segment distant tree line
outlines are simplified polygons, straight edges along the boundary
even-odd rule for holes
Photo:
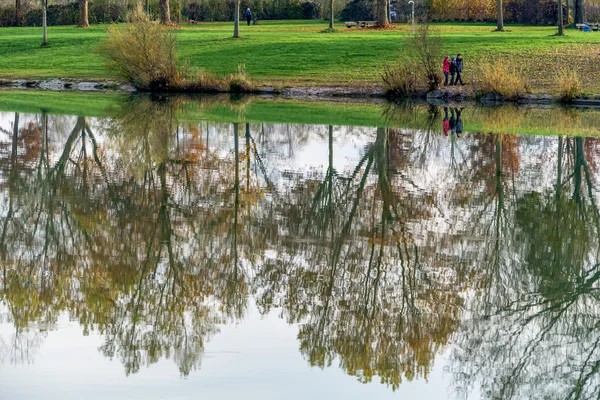
[[[80,25],[81,18],[80,9],[87,4],[89,24],[123,22],[133,7],[123,2],[104,0],[88,0],[61,4],[49,4],[47,11],[47,25]],[[315,19],[324,18],[328,11],[328,5],[322,6],[319,1],[297,0],[241,0],[241,9],[251,8],[254,16],[260,20],[271,19]],[[171,0],[169,10],[171,21],[180,22],[191,20],[202,22],[215,21],[233,21],[235,6],[234,1],[210,0],[201,0],[175,1]],[[42,26],[42,8],[36,5],[19,2],[16,7],[0,7],[0,26]],[[160,1],[152,0],[144,3],[144,7],[154,19],[160,19]],[[340,6],[335,8],[335,13],[339,14],[346,2],[341,2]]]
[[[133,5],[126,2],[105,0],[81,0],[71,3],[49,4],[47,8],[47,25],[73,25],[86,26],[90,24],[124,22]],[[415,17],[420,20],[441,21],[496,21],[498,0],[415,0]],[[144,7],[153,18],[161,19],[161,3],[165,6],[171,21],[178,22],[192,20],[200,22],[217,21],[232,21],[235,13],[235,2],[218,0],[145,0]],[[240,9],[251,8],[255,17],[260,20],[279,19],[319,19],[328,17],[330,10],[330,1],[324,0],[240,0]],[[505,22],[539,25],[556,24],[558,16],[558,0],[502,0],[503,18]],[[15,0],[14,6],[0,8],[0,26],[42,26],[42,9],[32,3],[21,0]],[[346,21],[353,20],[376,20],[378,7],[376,0],[343,0],[335,2],[334,16]],[[563,19],[566,25],[576,21],[579,12],[582,19],[594,22],[600,21],[600,1],[592,0],[563,0]],[[405,1],[395,1],[390,4],[397,13],[397,21],[404,22],[410,20],[411,8]]]

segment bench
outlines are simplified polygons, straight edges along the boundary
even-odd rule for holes
[[[376,26],[377,22],[375,21],[358,21],[354,22],[352,21],[348,21],[344,23],[347,28],[353,28],[351,27],[362,28],[367,28]]]

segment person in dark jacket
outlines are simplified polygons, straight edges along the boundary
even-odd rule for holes
[[[459,84],[464,85],[462,78],[463,64],[463,60],[461,56],[461,54],[458,54],[455,60],[456,68],[456,77],[455,84]]]
[[[250,9],[251,8],[247,8],[246,13],[245,11],[245,16],[247,21],[247,25],[250,26],[250,23],[252,19],[252,13]]]
[[[450,61],[449,72],[451,76],[451,78],[450,85],[454,85],[455,82],[456,66],[455,58],[453,56]]]

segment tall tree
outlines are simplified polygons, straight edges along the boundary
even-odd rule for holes
[[[235,0],[235,6],[234,25],[234,32],[233,37],[235,38],[239,38],[239,25],[240,5],[240,0]]]
[[[46,46],[48,45],[47,38],[47,6],[48,0],[42,0],[42,19],[43,35],[43,39],[42,46]]]
[[[558,31],[557,35],[559,36],[563,36],[564,35],[563,26],[563,15],[562,4],[562,0],[558,0],[558,22],[557,20]]]
[[[170,15],[169,0],[159,0],[159,1],[160,23],[166,25],[170,24],[171,22]]]
[[[580,23],[578,24],[584,23],[585,19],[584,10],[584,0],[574,0],[574,17],[575,23]]]
[[[20,26],[22,23],[22,15],[21,0],[15,0],[15,23],[14,21],[15,26]]]
[[[380,27],[385,27],[389,25],[388,12],[389,4],[389,0],[377,0],[377,26]]]
[[[80,15],[78,27],[82,28],[86,28],[89,27],[88,12],[88,0],[79,0],[79,9]]]
[[[504,30],[503,11],[503,5],[502,0],[497,0],[497,31],[502,31]]]
[[[336,0],[330,0],[330,6],[329,25],[329,29],[333,30],[334,28],[334,1]]]

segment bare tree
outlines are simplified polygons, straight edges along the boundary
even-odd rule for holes
[[[585,19],[584,8],[584,0],[574,0],[574,17],[575,23],[580,23],[578,24],[584,23]]]
[[[564,35],[563,26],[563,15],[562,4],[562,0],[558,0],[558,22],[557,20],[558,31],[557,35],[559,36],[563,36]]]
[[[377,0],[377,26],[380,27],[385,27],[389,25],[388,12],[389,4],[389,0]]]
[[[240,5],[240,0],[235,0],[235,6],[234,25],[234,32],[233,37],[235,38],[239,38],[239,25]]]
[[[502,0],[497,0],[497,31],[504,31],[503,11],[503,5]]]
[[[330,0],[330,6],[329,25],[329,29],[332,30],[334,29],[334,1],[336,0]]]
[[[168,25],[171,23],[170,16],[169,0],[159,0],[160,22],[161,24]]]
[[[79,9],[80,15],[78,27],[82,28],[86,28],[89,27],[88,12],[88,0],[79,0]]]
[[[48,46],[47,35],[47,8],[48,0],[42,0],[42,19],[43,35],[43,39],[42,46]]]

